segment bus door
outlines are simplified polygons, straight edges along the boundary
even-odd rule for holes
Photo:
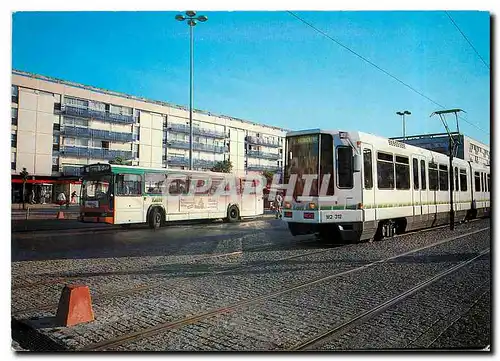
[[[363,155],[363,196],[362,200],[363,206],[364,222],[374,221],[376,220],[375,191],[373,179],[374,179],[374,169],[373,164],[375,164],[373,158],[373,149],[372,145],[363,143],[362,147]]]
[[[237,179],[237,181],[241,182],[241,204],[242,210],[241,208],[242,213],[246,215],[254,213],[256,209],[257,204],[256,195],[256,184],[257,180],[253,179],[246,179]]]
[[[140,223],[145,222],[144,215],[144,209],[143,188],[144,180],[141,174],[128,174],[125,173],[121,174],[117,174],[115,178],[115,191],[114,195],[115,209],[115,224],[136,223]]]

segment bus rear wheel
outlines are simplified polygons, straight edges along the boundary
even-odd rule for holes
[[[148,221],[150,229],[155,229],[155,230],[160,228],[162,224],[162,218],[163,216],[161,210],[157,207],[156,207],[151,210]]]
[[[239,219],[239,210],[237,206],[235,205],[233,205],[229,207],[227,213],[227,217],[225,220],[226,222],[231,223],[237,222]]]

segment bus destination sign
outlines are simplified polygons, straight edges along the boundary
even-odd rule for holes
[[[83,171],[82,174],[87,174],[106,173],[110,173],[111,171],[111,166],[108,164],[93,164],[91,165],[87,165],[83,167]]]

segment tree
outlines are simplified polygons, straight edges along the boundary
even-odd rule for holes
[[[109,161],[109,164],[126,165],[131,165],[131,161],[124,160],[122,157],[115,157],[115,159]]]
[[[26,182],[28,179],[29,174],[26,169],[27,168],[23,167],[21,173],[20,171],[20,175],[23,181],[22,197],[23,209],[25,209],[25,186]]]
[[[275,173],[271,171],[266,170],[262,172],[262,175],[266,178],[267,184],[269,187],[272,183],[273,177]]]
[[[220,161],[215,164],[210,170],[214,172],[220,172],[227,173],[231,173],[233,166],[231,162],[232,161],[226,160],[222,161]]]

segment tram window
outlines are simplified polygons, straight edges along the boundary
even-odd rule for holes
[[[135,174],[120,174],[116,176],[116,194],[120,196],[137,196],[142,194],[142,176]]]
[[[459,182],[458,169],[456,166],[454,169],[454,175],[455,185],[454,190],[457,191],[459,190]]]
[[[429,189],[432,190],[438,190],[438,177],[437,164],[433,163],[429,163]]]
[[[467,174],[465,169],[460,169],[460,191],[467,191]]]
[[[409,157],[396,156],[396,162],[395,166],[396,176],[396,189],[410,189],[410,178],[409,161]]]
[[[419,189],[419,179],[418,164],[418,160],[414,158],[413,159],[413,179],[414,189],[417,190]]]
[[[394,189],[394,170],[393,155],[391,154],[377,152],[377,183],[379,189]]]
[[[475,182],[475,190],[476,192],[480,192],[480,176],[479,172],[474,172]]]
[[[373,187],[373,179],[372,158],[372,153],[370,149],[364,149],[363,152],[364,175],[364,188],[367,189],[372,189]]]
[[[321,134],[321,144],[320,175],[319,182],[321,187],[323,187],[323,179],[328,175],[330,176],[326,193],[329,196],[334,194],[335,184],[333,178],[334,170],[333,172],[334,158],[334,154],[333,150],[334,148],[332,135],[328,134]]]
[[[337,172],[338,176],[337,183],[339,188],[353,188],[353,161],[352,148],[345,146],[337,146]]]
[[[487,192],[491,192],[491,181],[490,174],[487,174]]]
[[[420,171],[421,177],[421,189],[424,190],[427,188],[426,183],[426,165],[425,160],[421,160],[421,167]]]
[[[449,188],[448,167],[445,165],[441,165],[440,163],[439,168],[439,190],[443,191],[447,191]]]

